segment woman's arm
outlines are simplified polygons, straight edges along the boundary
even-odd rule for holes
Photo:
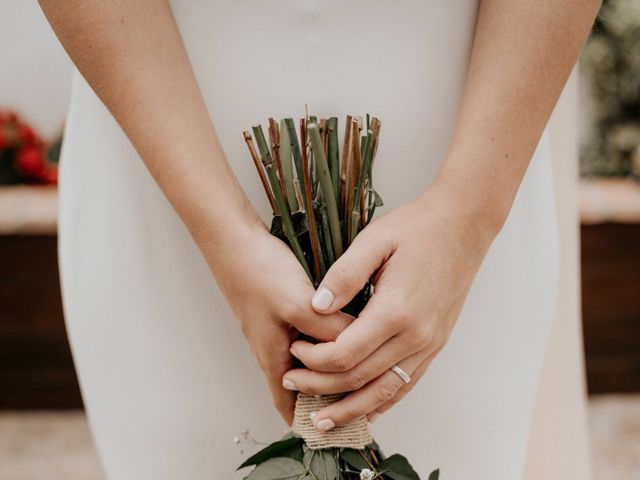
[[[494,235],[500,229],[511,207],[515,195],[545,126],[582,48],[601,4],[601,0],[539,1],[517,0],[480,0],[476,31],[466,86],[453,139],[435,184],[449,191],[446,195],[474,214]]]
[[[293,342],[292,351],[308,368],[289,371],[284,378],[298,389],[313,394],[355,391],[342,400],[316,413],[313,423],[320,429],[333,428],[365,413],[371,419],[388,409],[410,390],[445,344],[461,310],[472,281],[493,239],[502,227],[539,138],[589,32],[600,4],[600,0],[481,0],[468,77],[454,135],[447,155],[434,183],[414,202],[391,211],[374,220],[358,234],[351,246],[328,271],[313,300],[313,307],[320,312],[336,312],[345,305],[374,273],[375,293],[359,317],[332,342],[313,344],[302,341]],[[388,370],[396,363],[412,376],[412,382],[405,385],[398,375]]]
[[[281,376],[293,364],[289,346],[293,334],[291,326],[318,339],[331,340],[351,321],[351,317],[340,312],[327,318],[313,310],[308,303],[314,288],[288,247],[269,233],[241,188],[226,159],[207,111],[167,0],[112,0],[105,2],[78,0],[39,0],[42,8],[73,62],[118,122],[197,243],[239,321],[250,346],[265,374],[276,406],[285,420],[291,423],[295,396],[281,386]]]
[[[164,0],[116,0],[105,2],[74,0],[40,0],[40,5],[61,42],[76,66],[121,126],[165,194],[197,241],[203,236],[208,239],[225,235],[237,223],[224,221],[225,217],[258,222],[258,217],[236,179],[226,159],[203,100],[168,2]]]

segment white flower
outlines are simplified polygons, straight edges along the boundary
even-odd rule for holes
[[[374,477],[374,472],[371,470],[366,468],[360,471],[360,479],[363,480],[372,480]]]

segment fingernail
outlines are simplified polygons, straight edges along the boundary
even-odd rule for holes
[[[375,421],[380,415],[379,413],[375,413],[369,416],[369,422],[371,423],[375,422]]]
[[[294,357],[299,359],[298,355],[294,348],[292,347],[290,347],[290,352]]]
[[[313,422],[314,419],[317,413],[318,412],[310,412],[309,415],[309,419]]]
[[[319,310],[325,310],[330,307],[334,300],[334,294],[330,290],[325,287],[320,287],[315,293],[312,298],[311,302],[313,307]]]
[[[330,419],[325,419],[321,420],[317,423],[316,428],[322,431],[327,431],[331,429],[335,426],[335,423]]]
[[[296,386],[294,382],[286,378],[284,378],[282,383],[283,387],[288,390],[294,391],[296,390]]]

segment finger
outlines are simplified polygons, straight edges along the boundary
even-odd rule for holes
[[[411,355],[418,352],[422,349],[410,339],[410,335],[397,335],[386,342],[377,350],[349,371],[333,373],[317,371],[306,368],[299,368],[288,371],[283,378],[283,386],[288,389],[298,391],[312,395],[332,394],[353,391],[362,387],[382,374],[392,366]],[[427,356],[428,352],[424,351],[423,356]]]
[[[282,375],[288,370],[292,368],[294,359],[288,351],[288,347],[289,339],[287,334],[269,335],[265,340],[264,346],[256,350],[255,354],[259,364],[264,373],[271,394],[272,400],[274,406],[288,425],[292,425],[296,397],[295,393],[284,388],[281,381]]]
[[[314,344],[302,340],[291,343],[291,354],[300,360],[307,367],[313,370],[325,372],[345,372],[353,368],[381,346],[385,342],[396,334],[398,330],[392,312],[389,312],[383,297],[373,295],[359,316],[337,336],[336,340]]]
[[[405,384],[398,374],[389,370],[364,387],[348,395],[342,399],[322,409],[313,416],[312,421],[315,427],[319,430],[325,431],[338,426],[347,424],[373,411],[393,398],[396,394]],[[411,375],[422,360],[419,354],[415,354],[398,363],[398,366]]]
[[[291,426],[293,421],[293,414],[295,406],[296,396],[295,392],[290,391],[283,388],[281,383],[274,378],[272,379],[268,379],[268,384],[272,398],[273,404],[279,413],[288,425]]]
[[[403,385],[398,391],[394,397],[368,414],[367,417],[370,422],[374,422],[380,415],[391,408],[405,397],[413,388],[429,367],[435,356],[434,353],[423,360],[421,364],[416,369],[412,375],[412,381],[408,384]]]
[[[391,256],[393,248],[392,242],[382,235],[379,228],[370,228],[375,224],[371,224],[360,232],[348,248],[330,267],[312,298],[311,305],[317,311],[323,313],[335,312],[344,307],[364,286],[371,275]]]
[[[326,315],[319,314],[308,305],[305,305],[287,313],[285,320],[291,325],[301,332],[323,342],[335,340],[343,330],[353,322],[355,317],[341,311]]]

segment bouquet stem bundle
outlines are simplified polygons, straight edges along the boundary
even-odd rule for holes
[[[346,116],[341,153],[339,148],[338,117],[319,118],[307,115],[299,119],[297,131],[293,118],[285,118],[277,122],[272,116],[268,120],[268,141],[260,124],[252,125],[252,133],[244,130],[243,135],[274,214],[270,232],[288,244],[316,288],[332,264],[338,259],[360,231],[370,222],[377,208],[384,204],[373,187],[372,170],[379,142],[381,122],[375,117]],[[420,479],[405,457],[398,454],[385,458],[376,442],[371,438],[366,418],[362,417],[350,424],[321,433],[315,430],[308,417],[308,412],[339,399],[342,395],[316,397],[298,393],[293,432],[255,454],[238,468],[256,465],[246,480],[306,479]],[[367,283],[343,310],[355,316],[359,314],[371,295],[371,283]],[[429,480],[438,479],[438,470],[430,475]]]

